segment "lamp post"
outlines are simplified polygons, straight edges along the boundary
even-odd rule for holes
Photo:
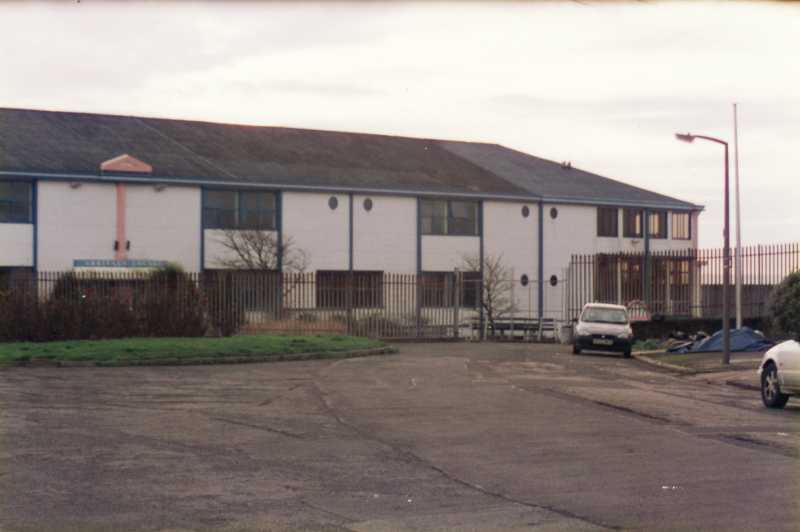
[[[697,139],[702,139],[724,145],[724,168],[725,172],[724,195],[724,222],[723,235],[724,239],[723,262],[723,286],[722,297],[723,315],[722,319],[723,323],[723,356],[722,363],[726,365],[730,363],[730,320],[728,300],[728,296],[730,284],[730,271],[731,267],[730,248],[729,213],[729,166],[728,143],[720,139],[704,135],[684,134],[675,133],[676,138],[681,141],[690,143]]]

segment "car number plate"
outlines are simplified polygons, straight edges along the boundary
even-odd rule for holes
[[[594,339],[592,344],[599,345],[605,345],[603,346],[613,345],[613,340],[609,339]]]

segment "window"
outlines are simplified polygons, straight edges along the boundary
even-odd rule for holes
[[[32,223],[32,186],[30,182],[0,181],[0,223]]]
[[[248,229],[275,229],[275,195],[271,193],[261,192],[240,192],[239,228]]]
[[[672,213],[672,238],[679,240],[689,240],[692,238],[691,223],[691,217],[690,213]]]
[[[648,232],[650,237],[656,239],[663,239],[667,238],[667,212],[663,211],[649,212],[648,227]]]
[[[602,237],[619,237],[618,224],[618,208],[610,208],[600,207],[597,211],[597,236]]]
[[[421,228],[422,234],[433,235],[455,235],[478,236],[478,202],[465,201],[433,200],[421,200],[420,205]]]
[[[207,269],[204,273],[205,292],[210,295],[210,305],[214,307],[221,306],[221,308],[231,307],[236,304],[240,304],[242,308],[248,311],[274,311],[280,308],[282,276],[277,270],[221,270]]]
[[[643,211],[635,209],[624,209],[623,214],[623,221],[624,231],[623,236],[629,238],[641,238],[643,235],[643,229],[642,225],[643,219]]]
[[[354,271],[318,270],[316,274],[316,299],[318,308],[329,309],[364,308],[383,308],[383,271]]]
[[[204,193],[204,224],[207,229],[254,229],[273,230],[276,226],[276,203],[275,194],[270,192],[251,191],[209,190]]]
[[[470,308],[477,308],[479,301],[478,295],[480,288],[480,272],[464,272],[460,274],[461,282],[460,286],[456,286],[456,274],[452,272],[429,272],[420,273],[419,280],[421,287],[421,306],[427,308],[453,307],[457,293],[461,307]]]

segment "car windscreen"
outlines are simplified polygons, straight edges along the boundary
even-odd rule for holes
[[[587,322],[605,323],[620,324],[625,324],[629,322],[625,311],[621,309],[594,307],[589,307],[584,310],[580,321]]]

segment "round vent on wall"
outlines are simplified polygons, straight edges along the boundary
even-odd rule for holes
[[[522,207],[521,212],[521,213],[524,219],[525,218],[529,217],[530,213],[530,210],[528,206],[527,205]]]
[[[527,286],[529,283],[529,279],[527,275],[525,274],[523,274],[520,279],[520,282],[522,286]]]
[[[366,211],[371,211],[373,207],[373,202],[370,198],[366,198],[363,202],[363,206]]]
[[[555,287],[558,283],[558,279],[556,275],[552,275],[549,280],[551,286]]]
[[[331,196],[328,201],[328,205],[331,210],[335,210],[338,206],[338,200],[335,196]]]
[[[554,207],[553,206],[550,210],[550,216],[552,219],[556,219],[558,216],[558,209]]]

